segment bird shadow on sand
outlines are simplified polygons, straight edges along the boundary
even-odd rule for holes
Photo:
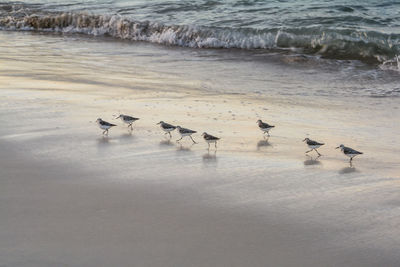
[[[259,141],[258,141],[257,145],[257,149],[258,151],[262,149],[263,148],[272,147],[272,145],[269,141],[268,139],[270,138],[265,138],[267,139],[263,139]]]
[[[322,164],[318,159],[322,156],[319,155],[315,157],[313,157],[309,155],[306,154],[307,159],[303,162],[305,166],[319,165],[323,165]]]

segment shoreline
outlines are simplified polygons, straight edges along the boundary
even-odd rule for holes
[[[326,167],[331,170],[340,166],[348,167],[348,158],[335,148],[342,143],[351,146],[358,143],[357,148],[366,153],[355,158],[355,166],[359,166],[369,172],[394,176],[398,173],[400,157],[396,153],[395,140],[387,142],[388,138],[376,141],[374,132],[362,132],[363,136],[358,137],[347,135],[348,130],[357,127],[360,121],[354,122],[350,121],[334,120],[334,118],[347,116],[345,111],[324,107],[324,104],[307,106],[299,103],[295,106],[282,102],[277,103],[272,99],[269,103],[264,99],[240,98],[236,96],[193,94],[174,92],[170,93],[133,91],[119,88],[104,94],[105,87],[97,93],[91,90],[77,94],[75,90],[68,91],[38,90],[23,90],[25,96],[29,94],[32,99],[45,99],[43,104],[50,104],[55,107],[60,103],[66,102],[60,105],[70,105],[80,112],[72,112],[65,120],[79,128],[85,128],[94,137],[102,139],[101,131],[95,123],[95,119],[100,116],[105,120],[119,125],[111,129],[108,138],[111,141],[129,133],[120,120],[114,120],[118,112],[140,117],[135,127],[139,132],[133,131],[134,137],[152,138],[149,145],[154,146],[158,140],[165,140],[163,134],[156,123],[169,117],[175,118],[167,122],[198,131],[194,136],[198,143],[192,149],[199,151],[208,148],[200,135],[204,130],[221,138],[218,149],[219,153],[235,153],[239,155],[261,157],[263,148],[268,156],[281,160],[289,159],[296,160],[304,158],[307,147],[302,141],[305,137],[315,138],[327,144],[320,149],[323,155],[320,159],[327,163]],[[268,118],[268,122],[278,125],[271,132],[271,137],[266,141],[255,122],[259,118]],[[14,98],[13,93],[15,89],[2,89],[3,96]],[[18,140],[19,136],[14,134],[5,134],[2,138],[13,140]],[[74,131],[67,123],[61,123],[60,127],[68,131]],[[161,117],[157,110],[171,110]],[[179,136],[175,130],[173,134],[172,145]],[[309,117],[318,122],[316,126],[309,123]],[[183,140],[182,144],[189,147],[192,141]],[[357,114],[363,114],[367,110],[358,108]],[[99,113],[94,110],[106,109],[108,112]],[[59,132],[58,127],[51,128],[55,133]],[[381,122],[383,128],[386,122],[383,118]],[[57,125],[58,121],[53,121],[50,125]],[[68,112],[66,109],[54,112]],[[181,101],[184,105],[175,105]],[[135,109],[135,114],[128,111]],[[40,129],[36,134],[43,134]],[[84,138],[91,138],[86,133]],[[86,104],[87,110],[81,108]],[[118,105],[117,111],[112,107]],[[37,83],[38,88],[43,83]],[[294,114],[304,114],[298,117]],[[362,120],[364,116],[356,118]],[[85,99],[85,103],[79,102]]]

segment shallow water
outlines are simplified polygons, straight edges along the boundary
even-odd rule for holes
[[[201,92],[253,95],[260,97],[283,97],[294,96],[306,99],[313,96],[311,102],[317,102],[316,99],[323,98],[335,102],[351,96],[353,104],[383,104],[395,102],[400,95],[400,75],[395,71],[386,71],[354,61],[336,61],[306,57],[290,54],[271,54],[257,53],[239,50],[202,50],[186,48],[166,47],[143,43],[134,43],[104,38],[94,38],[83,35],[64,35],[44,33],[23,33],[1,32],[2,50],[1,58],[7,59],[9,53],[17,52],[22,59],[31,62],[20,63],[32,65],[32,73],[18,73],[18,63],[4,70],[9,76],[32,75],[58,80],[76,80],[90,78],[95,72],[105,74],[94,79],[89,79],[91,83],[95,82],[107,84],[109,77],[116,74],[120,86],[132,87],[131,79],[135,80],[135,88],[148,88],[149,79],[157,76],[152,89],[161,89],[163,83],[181,83],[176,89],[189,89]],[[188,77],[189,83],[182,77]],[[67,63],[73,63],[69,68]],[[367,100],[364,98],[376,98]]]

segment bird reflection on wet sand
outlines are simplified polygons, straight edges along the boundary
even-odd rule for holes
[[[180,152],[192,152],[191,149],[193,145],[193,144],[189,146],[184,146],[181,144],[177,146],[177,151]]]
[[[159,145],[162,146],[173,146],[176,144],[172,142],[171,143],[171,139],[166,139],[168,140],[164,140],[160,141]]]
[[[343,168],[339,170],[339,174],[348,174],[350,173],[357,172],[357,169],[355,167],[350,164],[350,166],[348,167]]]
[[[110,143],[110,138],[107,136],[103,136],[97,139],[98,143],[98,146],[102,146],[107,145]]]
[[[135,138],[136,137],[132,134],[133,133],[129,131],[129,132],[121,134],[118,139],[121,143],[128,142],[129,142]]]
[[[217,161],[216,151],[215,151],[210,153],[210,152],[203,154],[202,159],[203,159],[203,163],[207,164],[208,163],[216,163]]]
[[[121,134],[120,138],[122,139],[126,139],[134,137],[133,136],[132,131],[129,131],[129,132]]]
[[[319,155],[315,157],[309,156],[311,155],[305,155],[307,156],[307,160],[304,161],[304,165],[306,166],[315,165],[321,165],[322,163],[318,160],[320,156],[321,155]]]
[[[267,140],[270,138],[265,138],[267,139],[260,140],[257,144],[257,150],[259,150],[263,148],[264,147],[272,147],[272,144]]]

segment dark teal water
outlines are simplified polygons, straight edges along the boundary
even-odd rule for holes
[[[176,46],[199,48],[227,48],[264,51],[302,54],[331,59],[350,60],[360,60],[369,64],[381,64],[385,67],[398,67],[396,55],[400,54],[400,1],[387,0],[375,1],[338,1],[318,1],[314,0],[302,1],[190,1],[173,0],[169,1],[111,0],[81,1],[72,0],[60,1],[35,0],[14,2],[0,1],[0,27],[4,30],[27,30],[81,33],[92,35],[104,35],[134,41],[143,41]]]

